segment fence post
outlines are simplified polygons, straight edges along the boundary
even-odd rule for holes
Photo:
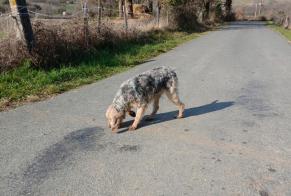
[[[285,29],[288,29],[289,28],[290,20],[288,15],[287,14],[284,22],[284,25],[283,25]]]
[[[169,27],[169,7],[167,7],[167,27]]]
[[[16,29],[17,38],[20,39],[25,40],[26,45],[29,52],[31,52],[35,44],[33,32],[31,23],[27,8],[26,0],[9,0],[10,5],[12,13],[12,17],[15,19]]]
[[[259,16],[261,16],[261,12],[263,4],[263,0],[260,0],[259,7]]]
[[[98,0],[98,23],[97,27],[98,29],[98,33],[100,33],[101,23],[102,12],[101,5],[101,0]]]
[[[130,18],[134,18],[133,7],[133,0],[125,0],[127,3],[127,9],[128,13],[127,13],[129,17],[130,15]]]
[[[159,3],[156,7],[157,11],[156,10],[157,16],[156,14],[157,20],[156,18],[157,22],[157,26],[159,29],[160,23],[159,25],[160,21],[160,10]]]
[[[258,4],[256,2],[255,7],[255,13],[254,16],[256,20],[257,18],[257,14]]]
[[[89,46],[89,29],[88,25],[89,27],[88,22],[88,4],[87,0],[84,0],[83,5],[83,9],[84,25],[84,33],[85,47],[88,48]]]
[[[119,12],[119,16],[121,19],[124,15],[124,10],[123,5],[124,7],[124,1],[126,0],[118,0],[119,5],[118,6]]]
[[[126,35],[128,31],[128,26],[127,15],[126,2],[127,1],[124,1],[123,10],[124,19],[125,25]]]

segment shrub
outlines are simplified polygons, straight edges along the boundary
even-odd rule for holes
[[[195,11],[194,11],[183,6],[178,6],[180,7],[176,7],[174,11],[173,9],[172,19],[171,23],[179,29],[188,30],[196,30],[199,25],[197,21],[197,17]]]
[[[82,61],[89,58],[96,57],[105,48],[112,48],[110,49],[118,48],[119,46],[128,42],[132,42],[145,43],[151,39],[151,34],[133,29],[126,33],[123,29],[114,29],[107,27],[111,25],[103,25],[100,32],[97,31],[96,26],[90,24],[90,28],[88,30],[88,45],[85,39],[84,30],[84,25],[82,20],[76,20],[78,21],[51,25],[40,22],[35,23],[33,27],[35,42],[35,46],[30,54],[26,52],[25,46],[19,42],[11,42],[12,38],[1,40],[0,47],[0,72],[8,70],[16,67],[26,60],[30,61],[31,66],[40,69],[47,69],[58,68],[62,66],[72,66],[77,65]]]
[[[267,21],[267,18],[264,16],[260,16],[259,19],[261,21]]]
[[[0,73],[14,68],[20,65],[22,61],[24,61],[27,56],[27,55],[25,47],[21,41],[16,41],[9,38],[5,38],[4,40],[1,40],[0,45]]]

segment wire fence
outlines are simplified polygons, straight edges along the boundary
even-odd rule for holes
[[[134,5],[134,9],[130,12],[127,5],[123,5],[123,9],[121,10],[108,5],[93,6],[89,6],[85,3],[77,5],[72,12],[68,12],[64,11],[60,13],[50,13],[47,11],[36,10],[29,6],[26,7],[32,23],[34,25],[40,23],[48,27],[53,26],[56,28],[67,28],[71,25],[78,25],[79,28],[88,29],[88,34],[92,31],[96,30],[100,32],[103,28],[107,29],[109,28],[115,31],[136,32],[136,33],[148,31],[154,29],[164,28],[169,26],[169,13],[164,9],[161,10],[166,14],[160,14],[161,9],[156,10],[158,14],[154,15],[153,10],[151,13],[145,5],[138,4]],[[16,26],[14,17],[16,13],[10,12],[8,13],[0,14],[0,41],[7,39],[13,40],[16,35],[15,30]],[[23,7],[18,7],[18,10],[25,8]],[[45,10],[51,10],[50,8]],[[89,35],[87,35],[89,40]]]
[[[60,13],[49,12],[34,10],[30,6],[24,7],[18,7],[18,11],[26,8],[28,12],[11,12],[0,15],[0,73],[4,71],[10,70],[20,65],[24,60],[28,59],[35,66],[45,68],[50,68],[72,63],[72,61],[76,62],[84,56],[95,56],[103,51],[103,47],[107,47],[116,48],[137,43],[147,43],[157,41],[161,41],[160,35],[162,32],[157,33],[153,31],[165,28],[170,26],[168,11],[164,8],[159,8],[150,12],[146,6],[140,4],[134,6],[131,11],[126,4],[117,9],[110,5],[90,6],[84,4],[73,11],[69,13],[64,12]],[[24,28],[24,25],[20,25],[20,18],[24,18],[18,13],[25,13],[25,16],[29,15],[33,31],[33,39],[27,39]],[[21,42],[19,38],[23,38]]]

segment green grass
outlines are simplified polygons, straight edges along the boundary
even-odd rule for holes
[[[290,41],[291,41],[291,31],[290,29],[286,29],[273,23],[274,22],[269,21],[268,23],[267,21],[267,25],[271,27],[273,29],[279,32],[284,36]]]
[[[5,37],[5,33],[0,31],[0,39],[1,39]]]
[[[28,62],[16,69],[5,73],[0,74],[0,108],[4,109],[8,105],[16,105],[33,97],[34,100],[37,100],[72,89],[85,84],[88,84],[126,70],[140,63],[144,62],[148,59],[166,51],[182,43],[195,38],[201,34],[196,33],[174,32],[157,32],[151,37],[151,41],[146,44],[135,42],[125,42],[117,48],[106,47],[102,50],[98,52],[98,55],[91,56],[85,59],[77,65],[73,66],[69,66],[65,65],[51,70],[36,69],[31,67]]]
[[[73,13],[73,12],[76,8],[76,4],[65,4],[65,8],[66,12]]]

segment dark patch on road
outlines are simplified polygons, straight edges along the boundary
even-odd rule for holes
[[[279,116],[279,114],[274,112],[273,113],[263,114],[253,114],[253,116],[261,118],[270,117],[274,117]]]
[[[221,159],[214,157],[210,158],[213,160],[215,160],[215,163],[220,162],[221,162]]]
[[[138,145],[124,145],[120,147],[119,150],[121,152],[135,152],[139,150],[140,150],[140,146]]]
[[[267,104],[266,105],[265,100],[260,98],[253,94],[249,94],[247,95],[243,95],[238,97],[237,102],[240,105],[244,106],[245,108],[255,114],[252,114],[258,116],[261,112],[262,114],[260,115],[264,115],[267,116],[267,112],[271,111],[272,108]]]
[[[247,130],[243,130],[244,133],[245,131],[245,133],[249,131]]]
[[[242,121],[242,125],[248,127],[253,127],[257,124],[253,121]]]
[[[268,167],[268,171],[272,172],[276,172],[276,169],[270,167],[269,169]]]
[[[105,135],[103,128],[93,127],[77,130],[72,132],[66,136],[62,140],[46,149],[36,157],[28,167],[24,171],[22,176],[23,187],[19,195],[29,195],[33,193],[34,189],[39,185],[43,183],[54,171],[59,170],[68,165],[73,163],[73,156],[81,152],[92,151],[97,151],[103,149],[104,147],[103,145],[97,144],[98,139]]]
[[[243,141],[242,144],[247,144],[247,142],[245,141]]]
[[[260,190],[259,192],[260,196],[269,196],[269,193],[268,192],[264,190]]]
[[[269,101],[266,93],[266,89],[267,89],[266,85],[259,81],[252,81],[247,84],[247,85],[242,91],[242,95],[237,98],[236,101],[237,105],[243,106],[246,109],[254,116],[258,118],[263,118],[270,117],[279,116],[279,114],[273,111],[273,109]]]
[[[191,130],[187,129],[184,129],[185,132],[189,132]]]
[[[221,159],[218,158],[215,162],[221,162]]]

